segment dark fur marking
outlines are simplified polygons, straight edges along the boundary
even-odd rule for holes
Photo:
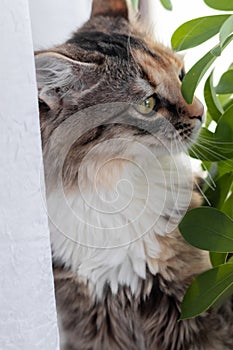
[[[143,129],[139,129],[138,131],[133,134],[136,136],[143,136],[150,135],[152,134],[148,131]]]
[[[127,60],[131,56],[130,52],[130,48],[136,48],[144,51],[149,54],[154,58],[157,59],[159,58],[155,53],[151,52],[148,48],[144,46],[140,40],[135,38],[134,37],[116,33],[109,35],[102,32],[81,32],[74,33],[72,40],[71,38],[67,43],[73,43],[77,44],[81,48],[90,52],[96,51],[103,55],[112,57],[116,57]]]
[[[101,125],[95,129],[93,134],[92,132],[87,134],[87,137],[89,134],[89,137],[85,138],[80,142],[80,146],[84,146],[100,138],[106,129],[108,127],[105,125]]]
[[[188,118],[192,120],[193,119],[197,119],[201,121],[202,123],[202,116],[191,116]]]
[[[157,102],[156,107],[156,111],[160,109],[161,108],[165,108],[174,116],[179,117],[179,109],[176,104],[171,103],[168,99],[162,97],[162,96],[155,94],[154,97],[155,97]]]

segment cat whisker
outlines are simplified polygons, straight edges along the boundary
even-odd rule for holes
[[[210,143],[219,144],[233,144],[233,142],[225,141],[219,141],[215,140],[217,141],[214,140],[214,141],[209,138],[204,136],[200,134],[199,136],[198,134],[198,139],[200,139],[206,141]]]
[[[214,151],[214,150],[209,149],[209,147],[207,147],[202,144],[197,143],[194,145],[193,146],[192,150],[196,147],[198,147],[202,149],[207,152],[207,155],[208,153],[211,157],[211,155],[217,158],[218,162],[220,160],[227,160],[228,158],[223,155],[219,153]],[[196,148],[196,150],[198,153],[199,151],[198,149],[198,152]]]
[[[219,142],[215,141],[217,142],[211,140],[200,137],[199,136],[198,141],[201,141],[207,145],[215,145],[217,144],[219,149],[222,149],[227,150],[227,148],[230,152],[232,149],[232,147],[229,147],[229,148],[218,146],[221,145],[232,145],[233,143],[233,142]]]
[[[216,186],[216,184],[211,174],[208,169],[204,163],[202,163],[202,165],[204,169],[205,173],[206,171],[207,173],[208,174],[206,178],[203,178],[204,181],[208,186],[209,187],[213,190],[215,190]],[[197,158],[199,160],[200,160],[197,153],[193,150],[193,152]],[[210,181],[209,183],[208,179],[209,177]]]
[[[211,206],[211,204],[209,200],[202,189],[199,185],[197,181],[195,179],[194,182],[195,184],[202,196],[205,200],[208,205]]]

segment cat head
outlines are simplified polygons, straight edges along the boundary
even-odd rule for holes
[[[123,0],[93,0],[91,18],[65,44],[46,51],[37,52],[35,57],[36,63],[41,124],[44,152],[55,158],[60,154],[66,154],[62,160],[78,164],[90,148],[106,140],[120,138],[126,140],[123,148],[121,141],[118,148],[109,147],[108,152],[112,152],[113,156],[118,155],[135,141],[161,150],[162,146],[170,147],[171,143],[178,140],[187,144],[194,138],[202,123],[203,107],[199,100],[194,97],[193,104],[187,104],[181,93],[181,82],[184,75],[183,61],[176,53],[153,40],[151,36],[140,30],[140,24],[132,24],[129,20],[127,2]]]

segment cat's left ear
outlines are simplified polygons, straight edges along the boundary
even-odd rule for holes
[[[93,0],[91,17],[99,16],[99,15],[115,17],[122,17],[128,20],[128,11],[127,0]]]
[[[52,110],[56,110],[66,98],[78,93],[79,95],[86,90],[92,87],[98,82],[98,78],[96,74],[96,64],[76,61],[65,56],[54,52],[37,53],[35,57],[36,69],[36,73],[39,101],[47,105]]]

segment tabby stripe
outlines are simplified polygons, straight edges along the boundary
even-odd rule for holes
[[[159,59],[158,55],[149,50],[140,40],[134,37],[128,35],[118,34],[114,34],[110,35],[100,32],[81,32],[74,33],[72,40],[71,38],[67,43],[76,44],[81,48],[85,50],[93,52],[93,51],[97,51],[101,54],[113,57],[117,57],[128,60],[131,55],[131,48],[136,48],[142,50],[151,56],[155,59]]]

